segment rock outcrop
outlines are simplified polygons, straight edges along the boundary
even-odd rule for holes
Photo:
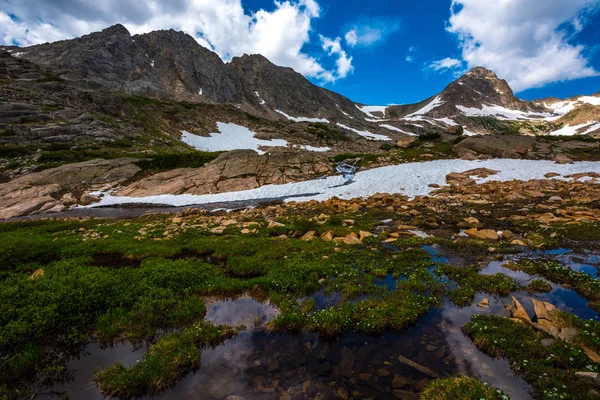
[[[533,151],[536,144],[535,138],[520,136],[482,136],[468,138],[462,141],[458,144],[454,146],[453,150],[460,158],[467,158],[471,156],[479,157],[480,155],[498,158],[526,158],[527,154]]]
[[[151,176],[134,183],[118,191],[116,195],[136,197],[164,194],[192,194],[197,195],[253,189],[268,184],[281,184],[306,180],[333,173],[333,167],[326,157],[295,152],[280,152],[262,156],[253,151],[247,150],[237,150],[222,154],[212,162],[201,168],[193,169],[177,169]]]
[[[29,174],[0,185],[0,219],[39,213],[46,213],[62,211],[73,205],[74,195],[65,195],[75,191],[80,193],[90,190],[106,190],[124,184],[135,176],[141,169],[133,163],[134,159],[117,159],[115,160],[94,160],[81,163],[70,164],[39,172]]]

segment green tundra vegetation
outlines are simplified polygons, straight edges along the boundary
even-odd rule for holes
[[[449,400],[453,399],[468,400],[506,400],[509,398],[502,391],[490,387],[480,382],[473,378],[465,376],[458,376],[449,378],[435,380],[430,382],[420,397],[421,400]]]
[[[203,321],[206,313],[205,296],[233,296],[245,293],[272,301],[281,314],[268,324],[268,329],[294,332],[305,330],[332,339],[348,331],[377,335],[390,330],[400,331],[415,323],[447,298],[459,305],[470,305],[476,293],[507,294],[522,288],[512,279],[503,275],[481,276],[478,267],[460,267],[438,262],[424,246],[438,244],[467,259],[489,256],[489,244],[473,240],[409,237],[386,243],[387,233],[365,237],[353,245],[318,238],[325,233],[340,238],[357,231],[376,232],[375,227],[391,214],[381,210],[333,215],[323,222],[311,215],[278,217],[274,223],[255,218],[229,225],[200,216],[178,217],[158,215],[129,220],[48,220],[2,223],[0,229],[0,398],[21,398],[41,387],[68,379],[67,361],[79,354],[91,339],[109,343],[122,340],[156,340],[143,360],[129,369],[118,364],[95,374],[103,394],[126,398],[155,393],[175,384],[187,373],[198,368],[203,348],[218,345],[244,327],[215,326]],[[557,343],[550,348],[542,347],[538,333],[505,319],[476,317],[464,330],[483,351],[521,363],[524,357],[537,367],[530,374],[549,373],[551,382],[582,391],[567,378],[578,368],[585,370],[590,363],[575,345]],[[556,281],[572,283],[583,296],[594,299],[597,280],[564,273],[558,268],[544,269],[523,264],[523,269]],[[457,390],[495,400],[496,392],[466,379],[458,378]],[[318,291],[341,294],[341,304],[317,310],[311,295]],[[390,275],[397,281],[395,291],[377,284],[377,280]],[[596,337],[582,333],[578,341],[599,349]],[[438,382],[426,392],[433,399],[449,382]],[[519,229],[549,240],[538,227],[522,225]],[[496,252],[514,253],[515,248],[504,242],[496,243]],[[508,337],[510,341],[499,347],[493,341]],[[583,322],[565,317],[565,324],[577,325]],[[546,289],[539,284],[532,285],[537,292]],[[557,360],[544,361],[552,353]],[[525,350],[517,341],[529,344]],[[566,367],[570,374],[558,374]],[[313,240],[304,236],[313,232]],[[600,332],[595,324],[592,333]],[[562,234],[552,239],[560,241]]]

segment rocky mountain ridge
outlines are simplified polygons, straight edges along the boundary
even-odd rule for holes
[[[190,35],[172,30],[163,30],[132,36],[123,25],[115,25],[104,30],[74,39],[22,48],[8,48],[14,54],[50,69],[58,76],[79,89],[92,90],[104,88],[144,97],[155,97],[201,103],[234,104],[246,111],[275,119],[285,119],[283,115],[274,110],[280,110],[291,116],[308,116],[317,118],[343,116],[342,111],[350,115],[359,113],[350,100],[340,95],[318,87],[290,68],[277,67],[261,55],[246,55],[235,58],[229,63],[224,63],[217,54],[203,47]],[[269,107],[263,107],[268,102]]]

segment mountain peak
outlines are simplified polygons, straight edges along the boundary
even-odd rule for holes
[[[101,34],[120,35],[130,35],[130,33],[124,25],[120,24],[115,24],[101,31]]]
[[[499,79],[495,72],[486,68],[481,66],[477,66],[469,71],[465,76],[472,76],[485,78],[490,79]]]

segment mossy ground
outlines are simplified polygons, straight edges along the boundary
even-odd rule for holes
[[[421,400],[507,400],[510,398],[501,391],[490,387],[480,382],[473,378],[465,376],[459,376],[448,378],[435,380],[430,382],[420,397]]]
[[[494,316],[475,315],[471,318],[471,322],[463,327],[463,332],[472,339],[474,343],[480,350],[493,357],[507,358],[511,363],[511,368],[533,386],[536,398],[545,399],[587,399],[595,398],[588,393],[594,387],[589,383],[579,379],[574,374],[579,371],[598,371],[600,367],[589,359],[580,345],[558,340],[553,341],[551,345],[544,345],[541,339],[552,339],[549,335],[541,333],[522,323],[505,318]]]

